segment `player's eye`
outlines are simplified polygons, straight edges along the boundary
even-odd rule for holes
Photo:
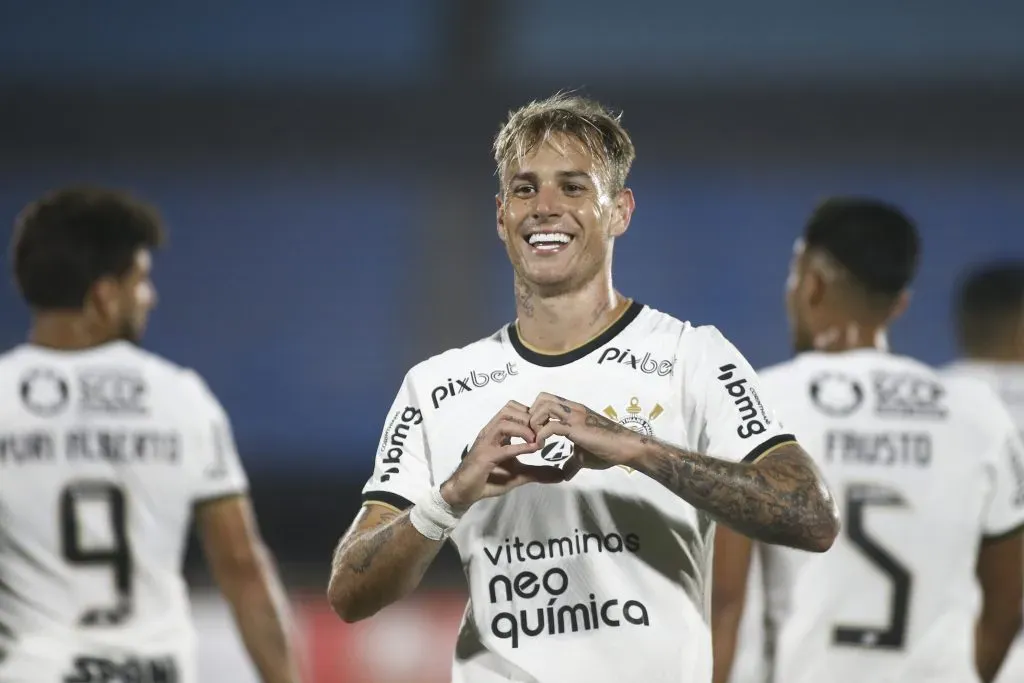
[[[524,184],[522,185],[517,185],[512,188],[512,192],[515,196],[520,197],[524,197],[529,196],[536,190],[532,185]]]
[[[578,194],[584,191],[585,189],[583,186],[575,183],[567,183],[564,187],[565,193],[572,195]]]

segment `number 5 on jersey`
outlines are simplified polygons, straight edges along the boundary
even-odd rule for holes
[[[906,501],[898,492],[890,488],[871,484],[856,484],[848,487],[845,526],[848,538],[858,549],[892,584],[888,621],[884,627],[836,626],[833,632],[833,641],[835,645],[859,647],[871,649],[902,649],[905,641],[912,588],[912,578],[907,568],[868,534],[865,528],[865,516],[869,507],[906,507]]]

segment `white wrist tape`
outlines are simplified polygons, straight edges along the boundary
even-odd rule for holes
[[[433,488],[429,496],[425,497],[414,505],[409,516],[410,522],[416,530],[428,539],[440,541],[446,539],[457,524],[461,516],[442,498],[439,488]]]

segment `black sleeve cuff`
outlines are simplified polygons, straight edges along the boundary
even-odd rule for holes
[[[193,499],[193,505],[196,506],[204,505],[238,497],[243,497],[248,495],[248,489],[240,489],[232,491],[227,491],[215,494],[199,497]]]
[[[763,442],[756,447],[743,458],[742,462],[747,463],[752,463],[768,451],[776,447],[785,443],[791,442],[795,443],[797,438],[792,434],[780,434]]]
[[[400,495],[386,491],[369,491],[362,494],[362,500],[363,504],[370,503],[380,503],[394,508],[400,511],[404,511],[413,506],[413,503]]]

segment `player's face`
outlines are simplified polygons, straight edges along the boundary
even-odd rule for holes
[[[517,277],[545,294],[554,295],[577,289],[610,268],[613,240],[627,229],[633,206],[633,195],[628,189],[611,196],[606,169],[574,138],[556,135],[550,138],[505,170],[503,196],[497,197],[497,227]]]
[[[120,282],[120,302],[117,308],[119,312],[116,319],[119,330],[118,337],[133,342],[139,342],[144,334],[150,313],[156,303],[156,291],[151,279],[152,260],[150,250],[140,249],[136,254],[135,260],[131,269]]]
[[[786,306],[790,327],[791,337],[794,349],[798,353],[814,349],[814,335],[810,323],[810,316],[807,306],[807,297],[805,296],[807,271],[806,254],[802,240],[797,240],[794,247],[786,283]]]

